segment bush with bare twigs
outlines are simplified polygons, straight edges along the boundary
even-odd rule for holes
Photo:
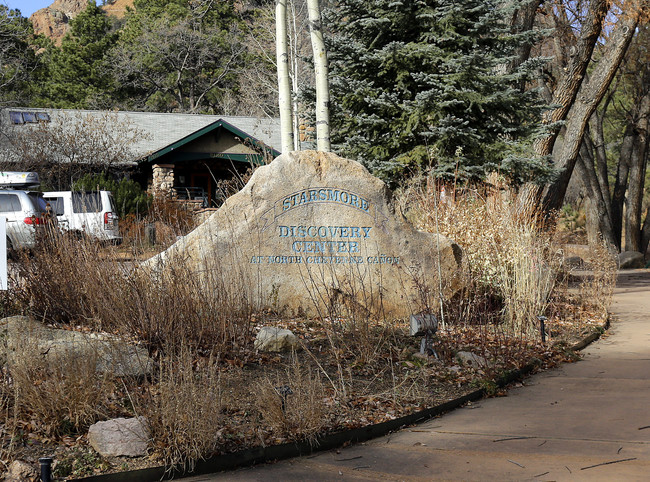
[[[557,281],[561,263],[558,247],[553,245],[551,234],[543,230],[542,215],[535,206],[518,206],[513,201],[513,193],[507,189],[502,190],[494,188],[471,189],[455,192],[452,186],[446,186],[446,194],[441,197],[442,185],[437,185],[434,179],[424,177],[416,180],[403,193],[402,203],[408,215],[420,229],[441,233],[457,242],[463,248],[465,256],[466,296],[465,305],[470,312],[465,320],[475,320],[482,314],[492,314],[491,321],[496,321],[495,314],[508,331],[518,335],[531,336],[537,328],[537,316],[544,315],[553,289]]]
[[[135,399],[135,411],[146,418],[152,439],[152,451],[169,467],[192,470],[196,461],[216,452],[219,447],[224,444],[224,414],[222,410],[222,386],[218,365],[215,359],[208,359],[198,367],[194,365],[194,357],[192,353],[186,351],[161,359],[156,383],[147,385],[143,394]]]
[[[264,422],[280,435],[290,440],[299,440],[306,439],[314,441],[316,436],[327,424],[326,392],[319,372],[307,367],[302,367],[294,355],[283,377],[272,379],[268,378],[258,384],[256,404]]]

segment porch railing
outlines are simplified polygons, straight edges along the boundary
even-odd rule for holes
[[[173,197],[178,200],[185,201],[200,202],[202,207],[208,207],[208,197],[205,189],[198,187],[173,187],[172,190]]]

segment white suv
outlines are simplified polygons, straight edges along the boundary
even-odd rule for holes
[[[44,200],[49,203],[52,213],[56,215],[60,229],[86,234],[101,241],[119,244],[122,239],[119,234],[118,219],[111,191],[78,192],[74,191],[43,192]]]
[[[41,193],[32,191],[16,190],[0,190],[0,215],[6,217],[7,250],[10,251],[17,249],[33,249],[36,243],[36,233],[38,228],[43,226],[47,221],[46,208],[46,204]]]

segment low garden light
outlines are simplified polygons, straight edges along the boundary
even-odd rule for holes
[[[410,336],[423,336],[420,347],[420,353],[423,355],[433,355],[437,357],[437,355],[433,347],[433,337],[437,331],[438,327],[438,321],[435,315],[429,313],[411,314],[410,317]]]
[[[545,323],[547,321],[547,317],[546,317],[542,315],[541,316],[537,316],[538,321],[539,319],[540,325],[540,329],[542,342],[544,343],[546,342],[546,338]]]

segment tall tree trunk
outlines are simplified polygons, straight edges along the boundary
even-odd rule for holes
[[[589,3],[587,12],[578,36],[574,38],[565,10],[565,6],[560,3],[557,7],[559,17],[555,16],[555,30],[560,30],[563,25],[568,32],[563,36],[559,33],[554,36],[554,47],[555,58],[554,63],[558,65],[559,80],[556,85],[544,86],[553,92],[547,96],[550,105],[556,106],[545,114],[542,121],[549,126],[549,132],[534,143],[534,148],[537,155],[541,157],[550,157],[553,153],[554,148],[560,129],[559,123],[566,119],[581,87],[595,47],[602,31],[603,22],[609,9],[610,4],[609,0],[594,0]],[[517,200],[518,206],[525,206],[531,203],[540,204],[543,193],[543,188],[536,184],[528,183],[520,189]],[[563,178],[563,182],[567,183],[570,178],[570,172],[568,177]]]
[[[609,203],[608,194],[602,191],[597,176],[595,168],[595,162],[593,157],[594,151],[586,142],[581,145],[580,152],[576,164],[576,169],[582,181],[586,193],[585,204],[588,243],[592,245],[599,243],[601,238],[611,246],[616,246],[616,239],[612,228],[611,219],[608,213],[608,205]]]
[[[290,43],[291,49],[291,79],[293,96],[292,97],[292,118],[294,150],[300,150],[300,129],[299,108],[298,99],[300,90],[299,85],[299,59],[300,57],[298,48],[300,40],[297,23],[298,13],[296,9],[295,1],[291,1],[290,6],[292,23],[291,27],[291,39]]]
[[[599,59],[587,82],[582,84],[568,113],[562,145],[554,160],[559,173],[556,179],[548,184],[543,191],[541,202],[545,210],[550,211],[559,209],[562,204],[566,190],[577,159],[587,123],[607,91],[634,35],[640,14],[639,12],[632,12],[621,16],[608,39],[602,55]]]
[[[641,244],[641,252],[646,253],[648,246],[650,243],[650,206],[646,212],[645,220],[642,227]]]
[[[648,145],[648,133],[650,110],[650,93],[646,93],[637,105],[634,132],[635,141],[629,163],[630,167],[629,174],[628,190],[625,225],[625,249],[629,251],[642,251],[642,245],[641,220]]]
[[[292,151],[294,147],[293,133],[292,102],[291,87],[289,75],[289,62],[287,32],[287,15],[286,0],[278,0],[276,6],[276,53],[278,78],[279,100],[280,125],[281,133],[281,148],[283,153]]]
[[[591,119],[591,129],[588,124],[587,128],[593,136],[593,142],[591,136],[587,135],[584,136],[588,147],[594,153],[596,169],[595,171],[602,196],[606,203],[607,213],[611,221],[612,216],[610,199],[611,195],[607,162],[607,156],[605,147],[604,122],[604,117],[611,100],[611,94],[605,100],[601,113],[595,112]]]
[[[589,3],[588,11],[579,34],[571,48],[571,55],[566,65],[563,69],[564,73],[560,79],[557,86],[554,90],[551,104],[558,106],[550,111],[544,116],[544,122],[550,125],[566,119],[581,87],[591,60],[594,48],[601,33],[604,19],[609,9],[610,2],[606,0],[594,0]],[[536,153],[541,156],[547,156],[552,154],[554,145],[560,128],[552,128],[550,133],[536,142],[535,147]],[[560,54],[561,48],[556,48],[556,55]]]
[[[317,150],[327,152],[331,150],[329,116],[329,108],[330,100],[329,95],[328,64],[321,24],[321,16],[319,0],[307,0],[311,38],[313,52],[315,71],[316,95],[316,120]]]
[[[623,247],[622,233],[623,225],[623,218],[625,199],[625,194],[627,189],[629,174],[629,159],[631,158],[635,140],[634,128],[628,124],[624,133],[618,162],[616,175],[611,200],[612,225],[617,238],[617,246]]]
[[[543,2],[543,0],[528,0],[530,1],[520,3],[519,8],[514,10],[510,22],[511,29],[515,33],[529,32],[533,29],[534,23],[538,8]],[[518,67],[530,58],[533,42],[528,42],[520,45],[517,49],[510,71],[514,71]]]

